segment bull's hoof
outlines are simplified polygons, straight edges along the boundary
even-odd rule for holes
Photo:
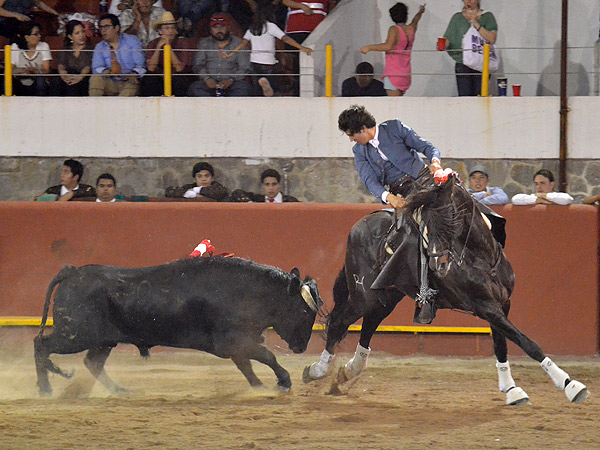
[[[40,389],[39,392],[40,397],[45,397],[45,398],[53,396],[52,395],[52,389],[50,388],[48,389]]]
[[[528,396],[522,388],[518,387],[514,387],[506,392],[506,404],[512,406],[522,406],[530,404]]]
[[[72,369],[70,372],[66,373],[63,374],[64,378],[69,379],[73,378],[75,371],[75,369]]]
[[[575,380],[571,380],[567,385],[564,390],[567,397],[571,402],[576,403],[581,403],[587,399],[591,395],[589,391],[586,386],[582,383]]]
[[[131,393],[132,392],[128,389],[117,385],[118,386],[113,387],[110,389],[110,393],[113,395],[119,396],[120,395],[126,395]]]
[[[291,385],[289,386],[283,386],[279,385],[278,384],[277,389],[280,394],[285,394],[289,393],[291,389]]]

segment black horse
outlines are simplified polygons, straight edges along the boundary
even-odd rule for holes
[[[382,320],[389,315],[404,296],[433,302],[434,309],[448,308],[469,312],[489,322],[491,328],[499,378],[499,389],[507,395],[507,404],[528,403],[528,396],[513,380],[507,358],[507,338],[524,350],[529,356],[539,362],[559,389],[564,390],[569,401],[582,402],[590,395],[585,385],[569,378],[568,374],[553,363],[536,343],[521,332],[509,321],[510,299],[514,285],[514,272],[500,245],[494,238],[486,220],[479,211],[478,204],[465,189],[456,175],[452,173],[447,182],[424,189],[409,196],[400,218],[396,221],[392,213],[386,210],[378,211],[363,218],[354,225],[348,237],[345,265],[335,281],[333,293],[335,305],[328,318],[326,347],[319,361],[306,368],[303,377],[305,382],[324,377],[333,358],[334,348],[346,335],[349,326],[362,317],[363,321],[359,344],[354,357],[338,371],[337,381],[339,385],[356,378],[366,366],[371,338]]]

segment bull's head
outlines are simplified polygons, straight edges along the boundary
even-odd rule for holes
[[[278,327],[277,332],[288,344],[291,350],[296,353],[301,353],[305,351],[312,334],[312,328],[319,309],[323,304],[315,280],[309,277],[302,280],[298,269],[294,268],[290,273],[291,276],[288,287],[288,293],[292,299],[291,306],[287,311],[282,326]]]

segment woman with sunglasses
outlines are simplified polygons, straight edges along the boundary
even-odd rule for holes
[[[40,25],[35,22],[26,22],[23,27],[23,30],[11,47],[11,52],[14,80],[13,86],[15,95],[22,96],[45,96],[48,92],[48,84],[47,77],[43,76],[50,72],[50,62],[52,59],[49,46],[47,43],[41,41]]]

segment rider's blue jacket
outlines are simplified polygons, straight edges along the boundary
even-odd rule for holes
[[[412,178],[416,179],[424,165],[422,160],[418,153],[422,153],[431,161],[434,157],[441,160],[439,150],[429,142],[423,139],[411,128],[405,125],[399,119],[394,119],[382,123],[376,126],[375,138],[366,145],[354,144],[353,151],[357,170],[361,179],[369,191],[380,200],[383,193],[387,190],[385,186],[389,186],[405,174],[409,174]]]

